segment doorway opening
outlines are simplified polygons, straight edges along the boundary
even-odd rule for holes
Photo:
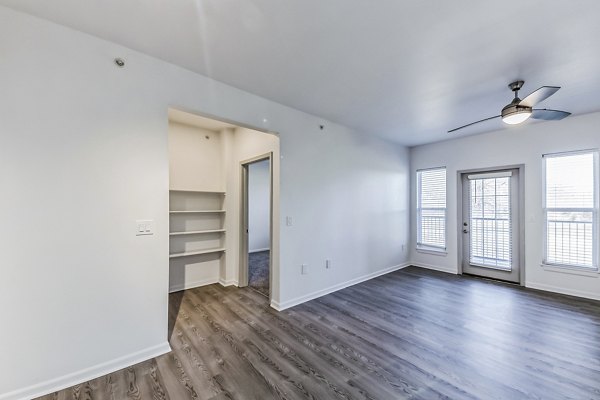
[[[277,276],[279,241],[277,228],[272,228],[273,214],[279,211],[279,155],[280,143],[278,134],[171,108],[168,111],[169,177],[168,233],[169,249],[169,291],[170,295],[169,332],[173,329],[178,311],[186,294],[201,286],[219,284],[225,286],[248,286],[247,257],[241,257],[240,247],[244,246],[248,255],[247,238],[243,241],[248,216],[241,211],[248,207],[243,200],[247,193],[242,191],[240,165],[258,164],[266,159],[267,188],[265,213],[266,217],[267,245],[262,247],[252,244],[251,250],[266,250],[267,283],[260,286],[268,298],[272,292],[277,293],[277,284],[273,290],[273,275]],[[254,177],[254,172],[251,181],[258,181],[262,176]]]
[[[461,273],[519,284],[524,283],[523,253],[523,231],[522,214],[523,204],[522,166],[466,171],[459,172],[459,193],[461,197],[459,204],[459,249]]]
[[[272,181],[271,162],[272,156],[270,153],[242,162],[242,213],[241,217],[242,229],[240,263],[242,270],[239,275],[244,277],[243,284],[260,293],[270,299],[271,279],[271,233]]]

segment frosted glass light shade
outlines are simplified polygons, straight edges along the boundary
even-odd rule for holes
[[[502,120],[504,123],[512,125],[519,124],[525,121],[530,117],[532,113],[528,110],[524,110],[522,111],[518,111],[502,117]]]

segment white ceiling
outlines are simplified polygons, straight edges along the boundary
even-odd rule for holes
[[[407,145],[415,145],[454,137],[446,130],[496,114],[513,97],[505,85],[518,78],[526,81],[521,97],[543,85],[563,86],[561,90],[541,106],[580,114],[600,110],[600,3],[596,0],[559,1],[393,0],[115,0],[0,0],[0,4],[48,19],[151,55],[267,98],[372,134],[383,136]],[[495,121],[467,130],[461,134],[479,133],[502,127],[501,122]]]

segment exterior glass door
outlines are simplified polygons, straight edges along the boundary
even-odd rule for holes
[[[463,273],[471,274],[518,283],[520,278],[518,248],[519,227],[518,192],[518,169],[467,174],[463,175]]]

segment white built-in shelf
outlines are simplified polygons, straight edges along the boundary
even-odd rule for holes
[[[225,248],[216,248],[212,249],[209,249],[193,251],[186,252],[180,253],[174,253],[169,255],[169,258],[175,258],[207,254],[225,252]]]
[[[225,232],[225,229],[216,229],[212,230],[205,230],[191,231],[171,232],[170,235],[171,236],[194,235],[198,234],[202,234],[219,233]]]
[[[221,191],[207,191],[195,190],[175,189],[171,189],[168,191],[173,192],[193,193],[210,194],[226,195],[225,194],[225,192]]]
[[[206,214],[221,213],[225,213],[225,210],[174,210],[169,212],[171,213],[169,214],[200,214],[204,213]]]

